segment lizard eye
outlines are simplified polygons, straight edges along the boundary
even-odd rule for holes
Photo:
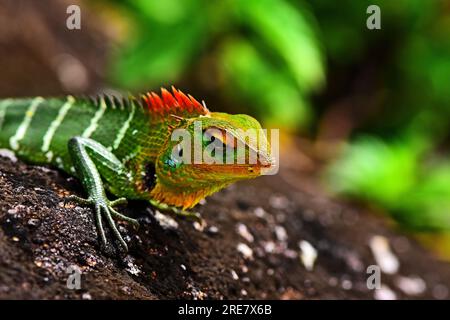
[[[226,138],[227,134],[226,131],[222,130],[218,128],[213,127],[211,128],[205,129],[203,132],[203,139],[206,144],[214,144],[215,147],[224,148],[226,147]]]

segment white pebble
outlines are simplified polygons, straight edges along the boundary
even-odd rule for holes
[[[155,219],[156,219],[162,228],[167,229],[177,229],[178,227],[178,223],[172,218],[168,216],[163,214],[157,210],[156,210],[154,214]]]
[[[256,216],[260,218],[264,218],[266,215],[267,214],[265,210],[261,207],[256,207],[258,208],[255,208],[254,212],[255,216]]]
[[[241,223],[240,222],[237,226],[237,230],[238,234],[246,240],[251,243],[254,241],[254,237],[253,236],[248,229],[247,226]]]
[[[289,201],[286,197],[279,195],[275,196],[271,196],[269,200],[270,205],[274,208],[277,209],[285,209],[289,205]]]
[[[341,284],[341,285],[344,290],[348,290],[352,289],[353,285],[351,281],[349,280],[343,280]]]
[[[216,234],[220,231],[219,230],[217,226],[211,226],[208,228],[208,232],[215,234]]]
[[[399,260],[392,252],[389,245],[388,239],[382,236],[375,236],[371,238],[369,245],[374,256],[376,262],[384,273],[389,274],[393,274],[397,273],[400,266]]]
[[[278,225],[274,227],[275,234],[278,240],[282,242],[283,242],[287,241],[288,237],[287,233],[284,227],[279,225]]]
[[[303,240],[299,242],[299,246],[301,250],[300,258],[303,264],[308,271],[312,271],[314,267],[315,262],[318,256],[317,251],[310,243],[304,240]]]
[[[197,221],[194,221],[193,224],[193,226],[197,231],[202,232],[203,232],[206,226],[206,223],[204,221],[201,223]]]
[[[276,246],[274,242],[272,241],[268,241],[263,243],[264,250],[268,253],[273,253],[275,250]]]
[[[92,300],[92,295],[91,297],[90,293],[83,293],[82,295],[82,299],[85,300]]]
[[[426,284],[424,280],[418,277],[398,277],[396,280],[396,284],[398,288],[408,295],[419,295],[423,293],[426,289]]]
[[[243,243],[239,243],[237,247],[237,250],[245,257],[243,258],[249,259],[253,259],[253,250],[247,245]]]
[[[396,300],[397,298],[397,297],[396,293],[391,290],[388,286],[384,285],[382,285],[380,289],[376,289],[374,292],[374,298],[377,300]]]

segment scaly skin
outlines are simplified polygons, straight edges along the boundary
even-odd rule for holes
[[[173,94],[162,88],[161,97],[152,92],[137,98],[120,99],[104,97],[94,99],[69,97],[63,98],[29,98],[0,100],[0,148],[9,148],[20,158],[30,163],[54,166],[80,179],[88,197],[84,200],[73,195],[68,199],[92,206],[95,210],[96,222],[103,246],[107,243],[103,229],[103,217],[107,221],[123,248],[128,249],[113,221],[114,217],[136,224],[137,222],[117,212],[113,207],[130,199],[147,200],[158,208],[189,216],[185,210],[193,207],[203,198],[236,181],[259,176],[263,169],[273,164],[271,157],[267,152],[258,149],[257,141],[245,141],[248,148],[257,152],[264,161],[252,165],[242,164],[188,164],[176,162],[172,152],[179,142],[170,140],[175,129],[184,129],[194,135],[194,122],[201,122],[203,129],[213,128],[244,141],[239,130],[262,128],[256,120],[246,115],[233,115],[211,112],[193,98],[173,88]],[[215,141],[225,148],[229,147],[221,134]],[[115,201],[110,201],[105,194],[105,189],[117,197]],[[211,143],[200,136],[202,148]]]

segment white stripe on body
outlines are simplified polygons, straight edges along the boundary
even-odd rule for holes
[[[135,113],[135,106],[133,102],[131,105],[131,110],[129,116],[120,129],[116,138],[114,142],[113,143],[113,148],[114,150],[117,149],[125,136],[128,129],[129,129],[131,121],[132,121]]]
[[[35,113],[38,107],[45,100],[41,97],[35,97],[37,98],[33,99],[27,111],[26,112],[22,122],[17,129],[15,135],[10,138],[10,145],[13,150],[18,150],[20,146],[19,143],[25,136],[28,129]]]
[[[0,102],[0,130],[1,130],[4,120],[6,113],[6,111],[9,105],[13,103],[12,99],[7,99]]]
[[[48,152],[55,133],[56,131],[64,120],[65,117],[72,106],[76,100],[71,96],[68,96],[67,101],[60,109],[57,116],[50,125],[43,138],[43,143],[41,149],[42,152],[46,153],[47,159],[50,163],[53,157],[53,153]]]
[[[97,111],[94,116],[91,120],[90,124],[85,130],[82,135],[82,137],[86,138],[90,138],[90,136],[94,133],[98,126],[98,124],[100,120],[103,116],[107,107],[105,102],[104,97],[102,97],[100,103],[100,107]]]

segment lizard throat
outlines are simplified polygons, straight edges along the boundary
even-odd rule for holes
[[[195,206],[200,201],[207,196],[212,194],[217,191],[227,186],[229,183],[220,184],[215,186],[211,188],[194,190],[182,189],[181,188],[177,189],[169,188],[159,183],[157,183],[154,189],[151,191],[150,196],[153,199],[166,204],[184,209],[189,209]]]

